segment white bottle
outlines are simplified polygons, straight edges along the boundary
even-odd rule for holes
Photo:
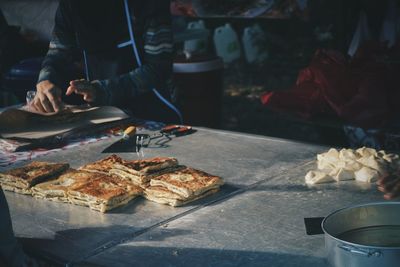
[[[203,53],[207,52],[208,48],[208,38],[200,38],[202,39],[197,39],[185,41],[184,44],[184,51],[192,54],[197,53]],[[206,28],[203,20],[198,20],[200,21],[194,21],[189,23],[187,27],[188,30],[206,30]]]
[[[243,46],[245,57],[248,63],[259,63],[263,61],[268,58],[268,52],[265,45],[266,43],[266,34],[257,23],[251,27],[245,28],[243,32],[242,39]]]
[[[239,41],[236,33],[229,23],[228,23],[223,26],[216,28],[214,32],[214,42],[217,55],[222,58],[225,63],[230,63],[240,58],[241,54],[241,50]]]

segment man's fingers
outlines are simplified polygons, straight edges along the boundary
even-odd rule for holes
[[[70,85],[67,89],[66,94],[68,96],[75,92],[75,87],[71,86]]]
[[[75,87],[71,86],[67,89],[67,95],[74,93],[81,95],[82,95],[84,100],[90,102],[93,100],[92,93],[91,95],[90,90],[84,89],[79,89]]]
[[[76,79],[78,80],[74,80],[70,81],[70,85],[71,85],[81,82],[87,82],[87,80],[83,79]]]
[[[91,87],[91,83],[86,80],[82,79],[80,80],[74,80],[70,82],[70,86],[74,87],[79,90],[85,90]]]
[[[70,86],[67,90],[67,91],[69,90],[74,93],[79,94],[84,96],[87,95],[89,90],[88,89],[84,89],[73,86]]]
[[[66,95],[70,95],[73,93],[77,94],[82,95],[84,100],[88,102],[92,102],[94,100],[92,84],[89,82],[85,80],[76,80],[70,82],[70,85],[67,90]]]
[[[40,112],[45,113],[45,109],[43,107],[39,98],[35,98],[33,105],[33,108],[34,106],[36,110]]]
[[[387,193],[389,194],[385,194],[384,197],[384,199],[389,200],[393,199],[392,198],[391,194]]]
[[[384,198],[390,200],[388,199],[393,199],[399,196],[400,194],[400,181],[398,181],[396,185],[395,184],[393,188],[392,188],[390,192],[386,193],[384,196]]]
[[[396,178],[394,177],[396,176],[392,175],[386,174],[388,175],[379,178],[377,182],[377,185],[383,185],[388,182]]]
[[[378,185],[378,190],[380,190],[382,192],[386,193],[391,191],[394,187],[396,185],[399,183],[400,183],[400,181],[396,179],[392,179],[387,181],[383,184]]]
[[[87,93],[90,89],[90,84],[88,85],[85,81],[85,83],[78,81],[71,81],[66,93],[68,95],[73,94],[71,93],[82,94]]]
[[[71,95],[73,93],[81,94],[81,92],[83,89],[84,91],[87,84],[87,81],[83,79],[79,80],[76,80],[70,81],[70,86],[67,88],[66,95]]]
[[[81,94],[83,95],[83,99],[87,102],[93,102],[94,100],[94,95],[90,92],[86,92],[88,93]]]
[[[58,112],[63,106],[63,104],[61,100],[61,89],[59,88],[54,84],[48,80],[46,80],[37,84],[36,89],[37,87],[37,91],[36,96],[34,100],[34,105],[33,105],[37,111],[45,113],[48,112],[54,112],[54,111]]]
[[[58,97],[59,96],[55,96],[52,94],[46,94],[47,98],[52,106],[52,109],[56,112],[60,111],[61,102]]]
[[[42,95],[44,96],[39,97],[41,103],[45,111],[45,112],[50,113],[50,112],[54,112],[54,110],[52,104],[49,99],[48,99],[46,95]]]

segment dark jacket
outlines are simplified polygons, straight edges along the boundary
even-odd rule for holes
[[[163,91],[166,81],[170,78],[172,71],[173,48],[172,33],[170,23],[169,0],[129,0],[130,13],[136,42],[143,65],[139,68],[136,62],[132,47],[117,48],[117,45],[130,40],[129,35],[123,0],[61,0],[56,15],[52,39],[39,76],[39,82],[47,79],[61,87],[68,80],[62,75],[68,72],[67,67],[71,65],[73,61],[79,58],[83,60],[83,51],[86,52],[90,80],[97,80],[106,98],[101,104],[123,106],[129,105],[129,100],[149,92],[154,88]]]

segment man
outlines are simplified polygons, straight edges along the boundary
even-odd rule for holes
[[[131,110],[136,117],[170,122],[177,121],[178,117],[172,106],[164,101],[171,99],[167,84],[172,72],[173,47],[170,23],[169,0],[119,0],[115,1],[103,0],[61,0],[56,15],[53,36],[49,46],[49,50],[44,60],[37,85],[37,93],[31,107],[40,112],[59,112],[63,106],[63,95],[77,94],[82,96],[85,101],[95,105],[115,105],[121,108]],[[77,79],[70,81],[72,63],[77,60],[85,63],[86,80]],[[136,52],[133,48],[131,39],[135,39]],[[157,89],[158,93],[152,90]]]

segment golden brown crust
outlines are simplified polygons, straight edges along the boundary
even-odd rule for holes
[[[178,162],[176,158],[168,157],[157,157],[153,158],[139,160],[125,161],[122,164],[127,167],[142,174],[150,173],[156,171],[170,167],[178,165]]]
[[[44,181],[47,180],[53,176],[59,174],[68,169],[69,164],[65,163],[54,163],[33,161],[29,164],[22,167],[13,169],[0,174],[0,182],[5,183],[9,183],[14,181],[27,188]]]
[[[100,177],[84,182],[77,183],[68,190],[68,197],[70,202],[78,205],[87,206],[94,210],[104,212],[126,204],[130,201],[138,196],[142,193],[142,189],[128,182],[122,180],[117,177],[103,175]]]
[[[71,192],[78,192],[82,194],[88,195],[92,197],[101,199],[108,200],[114,197],[122,195],[127,193],[136,195],[140,195],[143,190],[139,187],[115,177],[103,175],[92,180],[78,182],[72,186],[69,190]]]
[[[114,154],[98,161],[92,162],[80,167],[79,170],[83,170],[93,172],[97,172],[105,174],[108,174],[110,170],[111,170],[115,163],[120,163],[124,162],[124,160],[118,156]]]
[[[165,198],[172,199],[183,200],[186,198],[182,196],[171,191],[164,187],[160,186],[150,186],[144,190],[144,195],[146,196],[150,195],[155,198]]]
[[[183,199],[170,198],[167,196],[156,196],[148,192],[145,192],[144,197],[149,200],[157,203],[169,205],[175,207],[182,206],[195,201],[206,197],[216,193],[219,191],[219,188],[215,188],[204,192],[200,195],[189,197],[191,198]]]
[[[121,163],[115,163],[113,167],[110,171],[110,173],[119,177],[125,180],[130,181],[135,184],[143,188],[148,187],[150,182],[151,177],[156,176],[169,171],[173,168],[177,167],[178,162],[175,158],[163,157],[157,157],[148,159],[140,160],[125,161]]]
[[[48,181],[37,185],[32,188],[32,194],[34,197],[47,199],[52,200],[57,200],[61,197],[63,202],[66,202],[67,198],[67,192],[70,187],[72,187],[78,183],[86,182],[92,179],[95,179],[102,176],[102,174],[72,169],[69,169],[54,180]]]
[[[223,185],[223,181],[220,177],[209,174],[203,171],[197,170],[192,168],[186,167],[187,168],[175,170],[176,171],[168,173],[152,178],[150,182],[150,186],[161,186],[166,188],[169,190],[186,198],[190,197],[194,195],[200,195],[206,191]]]

